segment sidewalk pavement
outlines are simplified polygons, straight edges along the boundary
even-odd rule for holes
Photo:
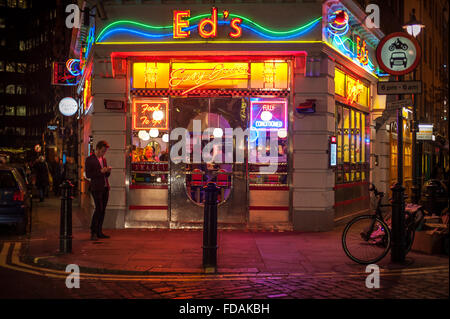
[[[69,264],[77,264],[84,272],[136,274],[189,273],[203,273],[202,262],[202,248],[203,232],[199,230],[138,229],[107,229],[103,231],[112,238],[91,242],[89,227],[91,212],[81,209],[74,201],[73,210],[73,254],[58,255],[59,241],[60,198],[50,198],[42,203],[34,202],[33,229],[22,257],[27,261],[51,268],[64,269]],[[218,244],[217,273],[245,273],[254,274],[259,273],[276,274],[308,273],[360,273],[365,271],[365,266],[357,264],[346,256],[341,245],[342,225],[329,232],[286,232],[218,230]],[[390,254],[377,264],[382,268],[387,269],[419,268],[439,266],[448,266],[449,262],[448,256],[426,255],[412,251],[408,255],[404,264],[395,264],[390,262]]]

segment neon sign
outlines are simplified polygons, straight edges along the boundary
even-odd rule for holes
[[[194,69],[190,66],[191,70],[184,67],[173,69],[170,75],[169,86],[173,88],[182,87],[190,87],[182,93],[183,95],[193,90],[207,85],[220,80],[248,80],[249,76],[249,67],[247,63],[221,63],[215,65],[210,69]]]
[[[132,128],[135,130],[142,130],[154,128],[159,129],[168,129],[168,101],[161,99],[136,99],[133,101],[132,120]]]
[[[78,76],[73,75],[67,68],[66,63],[62,62],[53,62],[52,67],[52,79],[51,84],[54,85],[58,85],[73,86],[77,85],[79,81],[77,77]]]
[[[284,99],[277,99],[269,98],[265,99],[261,98],[255,98],[250,100],[250,118],[251,128],[258,130],[265,130],[269,131],[282,129],[286,129],[287,117],[287,101]]]
[[[368,71],[379,75],[383,75],[370,59],[367,42],[363,40],[360,36],[356,35],[350,30],[349,15],[346,10],[340,8],[338,9],[334,8],[329,10],[327,18],[327,24],[324,31],[324,36],[327,40],[327,43],[339,52],[359,66]],[[354,34],[354,41],[352,40]]]
[[[199,33],[200,37],[204,39],[212,39],[220,36],[218,29],[219,26],[228,26],[232,29],[227,35],[231,40],[241,38],[244,30],[249,33],[268,40],[285,40],[299,38],[307,34],[320,25],[322,17],[318,17],[304,24],[284,31],[276,30],[261,24],[245,16],[231,13],[227,10],[219,12],[217,8],[212,8],[211,14],[202,14],[191,17],[191,10],[174,10],[172,13],[172,24],[168,25],[152,25],[130,20],[119,20],[106,25],[98,35],[96,39],[96,43],[101,43],[113,36],[119,34],[124,34],[143,39],[161,40],[168,39],[187,39],[191,37],[191,31],[195,31]]]
[[[347,103],[350,104],[351,104],[358,99],[358,98],[363,91],[365,87],[364,86],[358,79],[356,82],[352,83],[348,82],[347,87]]]
[[[258,89],[285,89],[289,87],[289,68],[287,62],[268,60],[270,61],[252,62],[175,62],[170,63],[166,62],[139,62],[133,63],[132,88],[137,89],[157,89],[162,88],[174,90],[183,90],[180,94],[185,95],[197,89],[247,89],[251,88]]]
[[[358,61],[362,63],[363,65],[367,65],[369,61],[368,56],[368,51],[366,47],[366,42],[363,40],[358,36],[356,36],[357,52],[357,57]]]

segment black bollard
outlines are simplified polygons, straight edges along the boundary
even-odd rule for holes
[[[401,184],[397,183],[394,187],[391,188],[393,196],[392,207],[392,231],[391,262],[404,262],[406,253],[405,248],[406,248],[405,237],[405,211],[404,192],[405,188]]]
[[[208,183],[207,187],[205,187],[205,197],[204,216],[203,239],[203,266],[206,272],[216,272],[217,266],[217,205],[218,189],[214,183]]]
[[[73,185],[68,181],[64,181],[61,186],[62,191],[61,204],[60,229],[60,246],[59,253],[72,253],[72,201],[71,192]]]

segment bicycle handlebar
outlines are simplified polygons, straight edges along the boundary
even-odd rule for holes
[[[374,192],[375,196],[377,196],[378,198],[378,196],[382,197],[385,195],[383,194],[385,193],[381,192],[378,191],[373,183],[371,183],[369,188],[369,192],[370,191]]]

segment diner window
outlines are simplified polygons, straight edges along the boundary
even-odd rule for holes
[[[20,42],[19,40],[19,50],[21,51],[25,51],[26,49],[26,42],[21,40]]]
[[[369,127],[368,122],[368,116],[364,113],[343,104],[336,103],[336,126],[337,150],[336,183],[343,183],[359,181],[365,181],[368,177],[368,158],[367,158],[369,143],[370,142],[368,133]]]
[[[269,157],[270,153],[270,136],[269,131],[256,131],[252,130],[249,139],[250,140],[249,147],[249,186],[271,186],[288,185],[288,165],[287,161],[288,143],[287,134],[283,134],[287,131],[282,130],[278,131],[277,161],[277,167],[275,172],[264,172],[262,168],[270,166],[270,163],[263,163],[259,160],[261,155]],[[256,151],[259,155],[257,156]]]
[[[0,61],[0,72],[5,70],[5,66],[3,61]]]
[[[17,0],[7,0],[7,3],[8,7],[12,8],[16,8],[17,6]]]
[[[6,28],[6,22],[5,18],[0,18],[0,29]]]
[[[335,94],[347,99],[345,103],[350,105],[354,103],[364,106],[368,107],[370,105],[369,100],[370,97],[368,84],[367,85],[361,81],[354,78],[346,74],[338,68],[335,68],[335,79],[334,77],[335,85]]]

